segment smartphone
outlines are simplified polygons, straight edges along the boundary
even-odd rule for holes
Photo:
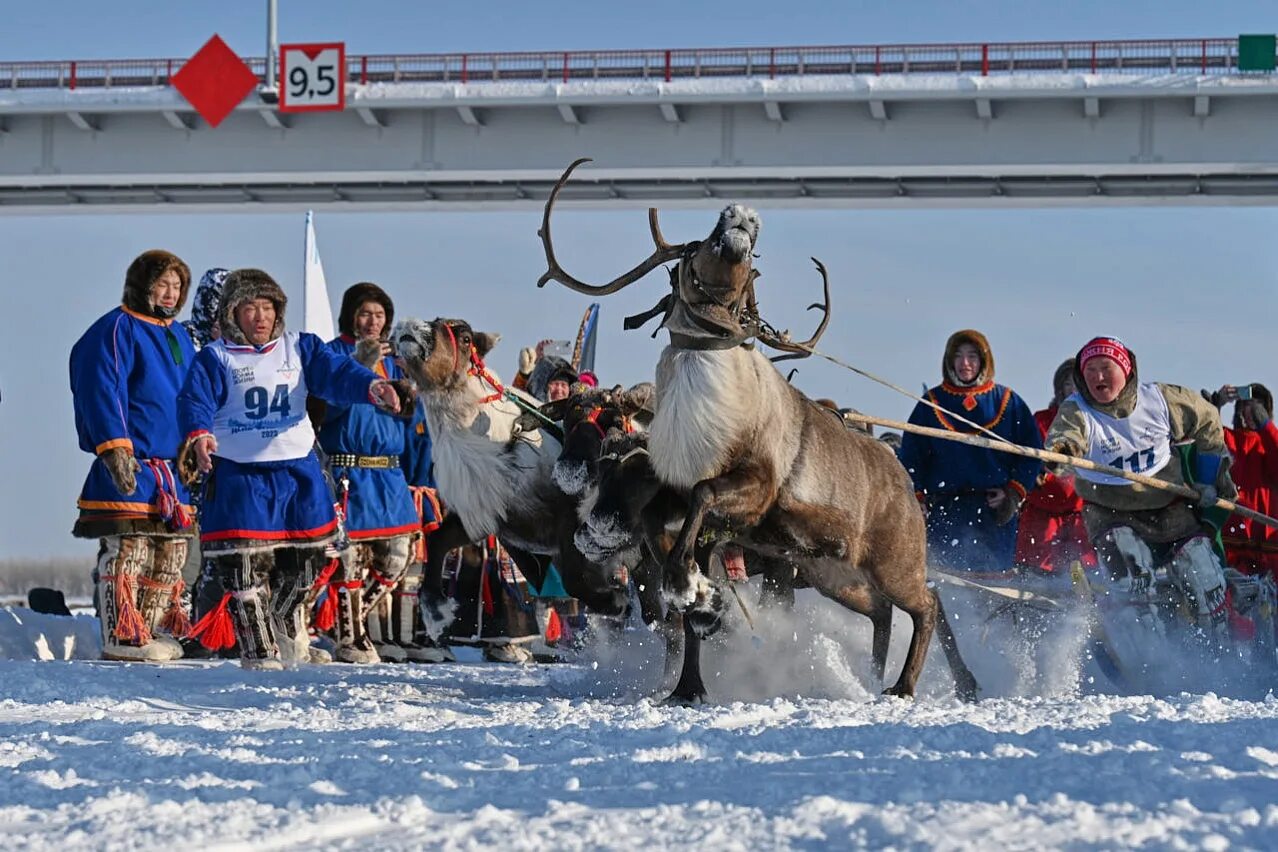
[[[1252,388],[1251,384],[1236,385],[1237,400],[1250,400],[1252,397]]]

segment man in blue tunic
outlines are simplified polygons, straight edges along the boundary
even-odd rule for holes
[[[78,500],[79,514],[73,532],[76,537],[100,539],[95,592],[102,628],[104,659],[161,662],[183,656],[176,638],[187,628],[181,574],[192,532],[189,492],[175,477],[172,460],[181,438],[172,403],[195,356],[190,337],[175,318],[186,299],[190,281],[189,268],[180,258],[166,251],[151,250],[135,258],[126,273],[121,305],[95,322],[73,347],[70,358],[70,379],[79,447],[96,456]]]
[[[1017,532],[1016,516],[1028,490],[1034,486],[1040,466],[1037,461],[961,443],[905,433],[898,456],[912,478],[927,519],[929,560],[938,566],[967,571],[1004,571],[1012,568]],[[987,338],[975,329],[958,331],[947,340],[942,365],[943,383],[927,391],[926,399],[934,405],[917,404],[908,422],[963,434],[989,435],[969,424],[973,423],[1024,447],[1042,448],[1040,434],[1029,407],[1015,392],[994,382],[994,360]]]
[[[352,663],[377,663],[381,659],[366,628],[366,618],[405,576],[422,527],[402,466],[414,406],[406,406],[401,415],[392,415],[365,401],[349,405],[325,405],[319,435],[345,516],[345,529],[350,540],[327,590],[336,606],[336,660]],[[338,320],[340,336],[327,344],[331,352],[354,359],[386,380],[404,382],[387,341],[395,309],[389,295],[376,284],[365,282],[349,287],[344,294]],[[382,646],[394,661],[405,661],[408,651],[388,642]]]

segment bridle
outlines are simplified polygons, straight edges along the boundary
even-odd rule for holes
[[[497,401],[505,396],[507,389],[488,370],[482,359],[475,351],[472,344],[469,357],[471,366],[467,371],[467,376],[478,377],[482,383],[486,383],[495,391],[479,400],[479,404],[482,405]],[[456,335],[451,324],[445,322],[443,325],[448,334],[452,346],[453,354],[452,372],[456,373],[460,360],[460,354]]]

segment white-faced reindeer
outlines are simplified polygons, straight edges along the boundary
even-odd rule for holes
[[[561,442],[544,430],[521,430],[517,425],[523,409],[506,397],[498,381],[488,373],[481,359],[496,345],[498,335],[475,331],[463,320],[439,319],[430,322],[411,318],[397,323],[392,336],[406,371],[419,387],[433,444],[432,455],[438,491],[449,512],[441,526],[427,538],[427,563],[421,591],[423,620],[432,639],[437,640],[452,619],[451,607],[446,605],[442,585],[443,557],[452,549],[496,535],[528,579],[540,588],[551,558],[560,572],[567,591],[598,613],[612,615],[623,612],[627,603],[626,585],[586,562],[572,545],[578,497],[565,494],[554,482],[553,471],[561,452]],[[538,400],[523,394],[524,408],[536,408]]]
[[[746,343],[752,338],[787,353],[804,354],[824,330],[829,318],[829,282],[818,262],[825,284],[824,318],[813,340],[798,346],[762,323],[755,307],[752,260],[760,226],[757,213],[735,204],[724,209],[708,239],[670,246],[661,235],[655,209],[648,211],[656,251],[639,265],[602,287],[586,284],[566,273],[555,259],[549,221],[555,200],[575,168],[586,160],[577,160],[563,174],[547,200],[540,232],[549,266],[538,286],[552,280],[593,297],[615,293],[667,261],[678,264],[670,276],[673,290],[647,317],[664,312],[663,324],[671,337],[657,364],[655,416],[647,439],[651,465],[658,481],[687,500],[682,528],[665,557],[664,577],[668,599],[707,634],[717,627],[721,599],[691,557],[706,518],[729,527],[732,537],[762,557],[789,562],[820,592],[889,625],[892,604],[911,616],[913,631],[903,670],[887,694],[912,696],[940,612],[943,643],[961,696],[975,697],[976,682],[959,655],[937,596],[926,584],[926,535],[910,479],[895,457],[871,438],[850,431],[788,383],[766,356]]]

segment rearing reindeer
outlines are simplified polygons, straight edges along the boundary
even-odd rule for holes
[[[648,214],[656,249],[649,258],[604,286],[587,285],[565,272],[555,258],[550,229],[551,208],[582,158],[568,167],[547,199],[540,232],[549,267],[537,285],[553,280],[593,298],[619,291],[667,261],[678,263],[671,275],[673,291],[639,321],[661,314],[670,339],[657,364],[655,415],[649,433],[650,462],[660,482],[687,497],[687,511],[679,534],[666,556],[664,571],[667,598],[710,632],[716,629],[721,598],[690,556],[708,515],[729,526],[735,539],[768,558],[792,562],[811,585],[865,613],[880,611],[882,598],[910,614],[913,630],[903,670],[888,694],[912,697],[940,612],[943,642],[961,696],[975,697],[976,682],[959,655],[937,595],[926,586],[926,535],[909,476],[892,454],[869,437],[851,432],[789,384],[767,357],[747,343],[752,338],[787,353],[800,354],[816,342],[829,320],[829,282],[823,266],[817,261],[825,286],[824,318],[811,341],[796,345],[758,319],[752,261],[761,223],[755,211],[738,205],[726,206],[708,239],[671,246],[662,236],[654,208]]]

